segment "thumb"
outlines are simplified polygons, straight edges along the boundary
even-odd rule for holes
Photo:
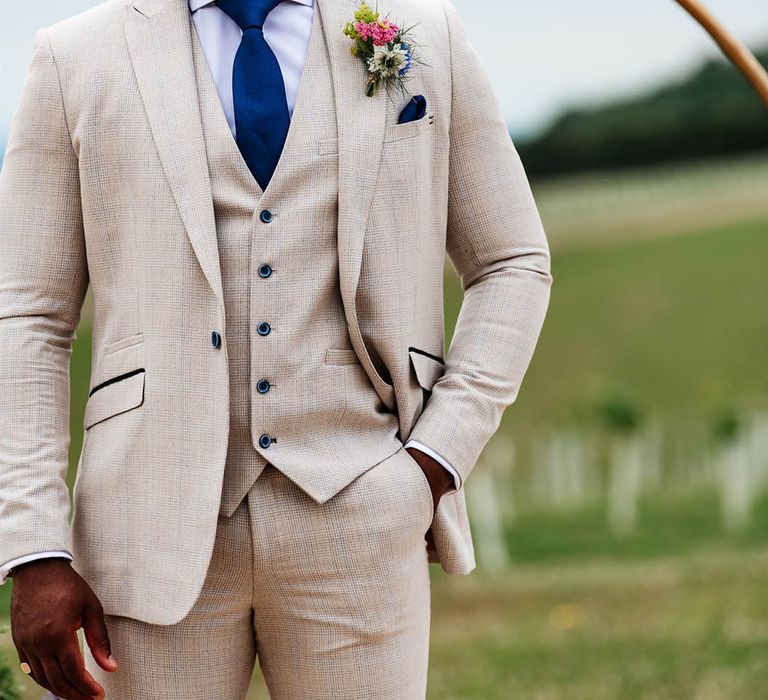
[[[84,612],[83,621],[84,636],[94,658],[100,667],[110,672],[117,670],[117,662],[111,654],[111,647],[102,607],[98,601],[94,601],[87,606]]]

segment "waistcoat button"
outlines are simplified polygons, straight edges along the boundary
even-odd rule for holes
[[[260,212],[260,220],[264,223],[270,223],[273,219],[273,215],[271,211],[265,209]]]
[[[265,379],[261,379],[257,384],[257,389],[259,393],[263,394],[267,393],[270,389],[270,382]]]
[[[269,334],[271,330],[270,324],[265,322],[261,322],[257,327],[257,331],[260,335],[265,336]]]
[[[263,278],[269,278],[272,273],[272,267],[267,264],[262,264],[258,270],[258,274]]]
[[[273,440],[270,436],[266,434],[262,434],[259,439],[259,445],[263,448],[267,448],[271,445]]]
[[[221,334],[217,331],[212,331],[211,336],[211,341],[213,348],[219,348],[221,344]]]

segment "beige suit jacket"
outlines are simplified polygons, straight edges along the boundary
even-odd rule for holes
[[[192,60],[187,0],[113,0],[37,34],[33,61],[9,138],[0,191],[0,562],[47,549],[74,552],[107,611],[166,625],[179,619],[199,594],[213,545],[228,437],[228,369],[226,352],[212,351],[210,337],[215,328],[226,338],[221,271]],[[409,92],[427,96],[430,117],[399,126],[396,90],[365,97],[365,70],[341,30],[356,8],[349,0],[317,0],[331,57],[339,136],[338,248],[341,292],[352,345],[381,399],[399,416],[402,440],[417,439],[445,458],[466,480],[505,410],[516,398],[544,321],[551,283],[549,249],[531,191],[486,74],[450,0],[390,0],[381,9],[415,29],[424,62],[413,69]],[[69,362],[72,343],[89,283],[95,303],[91,389],[127,374],[113,391],[97,391],[88,400],[83,428],[86,442],[75,485],[73,525],[66,482],[69,440]],[[433,526],[436,547],[429,556],[450,574],[468,573],[475,565],[463,487],[442,499]],[[443,275],[446,250],[466,292],[454,337],[446,353],[443,314]],[[111,428],[111,416],[142,411],[142,419]],[[88,529],[78,527],[77,509],[88,509]],[[333,496],[320,490],[319,502]]]

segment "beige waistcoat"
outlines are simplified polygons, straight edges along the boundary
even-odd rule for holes
[[[202,48],[193,27],[191,32],[218,239],[227,322],[226,342],[230,367],[230,413],[229,452],[224,478],[221,512],[230,516],[268,460],[311,495],[319,498],[342,487],[362,471],[400,449],[398,417],[387,409],[367,376],[349,340],[339,286],[337,241],[338,175],[338,142],[331,72],[319,13],[315,13],[310,41],[289,133],[279,162],[266,192],[262,192],[243,160],[227,124]],[[275,440],[267,450],[254,450],[262,434]],[[261,222],[260,213],[265,210],[273,214],[270,223]],[[258,273],[264,264],[274,271],[265,278]],[[266,336],[258,333],[263,323],[270,324]],[[267,381],[270,385],[262,394],[259,383]]]

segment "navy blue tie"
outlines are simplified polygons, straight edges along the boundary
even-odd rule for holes
[[[264,38],[263,25],[269,12],[283,0],[218,0],[217,6],[237,23],[243,31],[242,39],[234,60],[233,71],[233,93],[236,139],[240,151],[251,172],[264,191],[275,170],[285,143],[290,123],[284,80],[276,57]]]

